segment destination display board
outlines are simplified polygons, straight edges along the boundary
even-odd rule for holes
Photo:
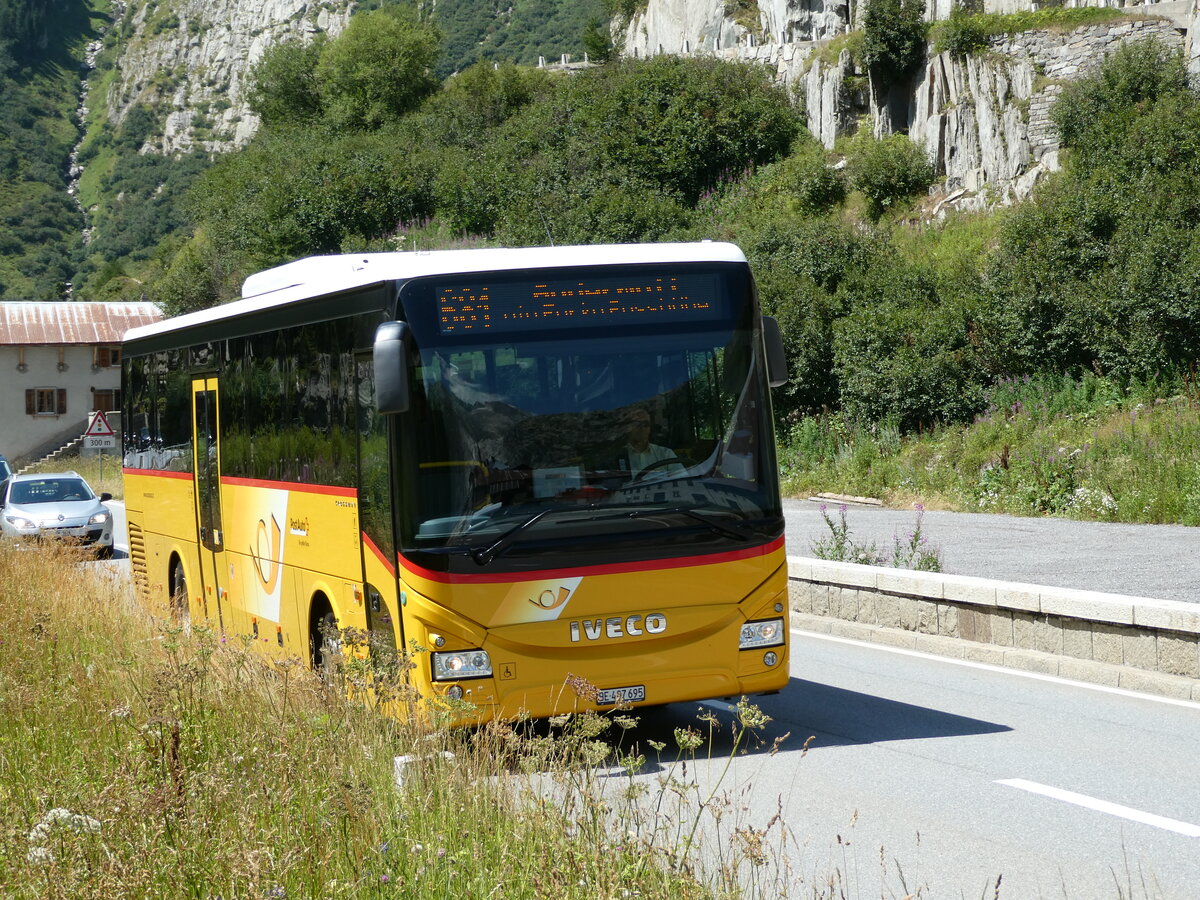
[[[689,274],[645,274],[626,276],[567,277],[557,280],[518,281],[493,279],[439,284],[434,292],[439,330],[442,335],[543,331],[582,326],[592,323],[611,325],[661,323],[693,324],[720,320],[728,315],[720,296],[720,279],[711,273]]]

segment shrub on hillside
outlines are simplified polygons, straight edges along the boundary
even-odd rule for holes
[[[957,60],[981,51],[988,46],[988,32],[980,16],[967,10],[963,5],[956,4],[948,18],[938,25],[934,47],[934,53],[948,52]]]
[[[867,201],[870,213],[875,218],[901,201],[927,191],[935,177],[934,169],[923,150],[903,134],[892,134],[880,139],[864,134],[854,142],[851,149],[848,169],[851,186],[862,193]]]
[[[1200,97],[1186,86],[1178,56],[1143,45],[1113,54],[1095,75],[1081,81],[1057,114],[1076,144],[1065,171],[1010,218],[987,268],[985,301],[980,310],[979,346],[990,369],[1000,376],[1042,372],[1096,371],[1123,379],[1144,379],[1177,372],[1200,356]]]
[[[1105,143],[1105,138],[1117,137],[1138,106],[1151,105],[1161,98],[1188,91],[1188,75],[1181,52],[1171,50],[1155,39],[1121,45],[1106,59],[1096,74],[1068,85],[1050,113],[1065,147],[1080,148]]]
[[[905,81],[913,75],[924,59],[926,47],[926,24],[924,20],[925,0],[869,0],[863,19],[863,55],[873,77],[883,86]]]
[[[932,273],[899,260],[880,256],[871,267],[848,278],[841,289],[852,303],[849,313],[835,323],[834,365],[839,387],[841,408],[848,419],[862,423],[895,421],[904,432],[939,423],[968,419],[982,408],[984,377],[971,344],[969,316],[963,308],[940,301]]]
[[[377,11],[353,17],[343,33],[321,49],[315,72],[316,85],[327,114],[340,125],[352,127],[376,127],[413,109],[438,86],[431,72],[439,54],[440,38],[436,30],[409,17],[402,7],[390,6]]]

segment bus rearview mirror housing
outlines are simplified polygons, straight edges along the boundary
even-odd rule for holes
[[[394,321],[381,324],[376,331],[373,349],[376,406],[381,414],[396,414],[408,411],[412,399],[409,379],[411,338],[408,323]]]
[[[763,332],[766,354],[768,383],[771,388],[779,387],[788,382],[788,366],[780,329],[776,318],[771,316],[762,316]]]

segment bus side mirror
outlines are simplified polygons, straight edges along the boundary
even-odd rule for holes
[[[375,385],[376,405],[380,414],[394,414],[406,412],[410,407],[411,393],[409,381],[410,359],[410,331],[407,323],[394,321],[382,323],[377,329],[373,347],[373,358]]]
[[[762,317],[768,379],[769,387],[774,388],[779,387],[788,382],[788,366],[780,329],[776,318],[769,316]]]

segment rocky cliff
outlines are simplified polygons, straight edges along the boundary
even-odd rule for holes
[[[1192,0],[1137,6],[1127,21],[1083,27],[1071,32],[1036,31],[992,39],[987,51],[961,59],[931,54],[912,86],[903,121],[896,121],[896,103],[882,109],[868,86],[866,73],[856,69],[848,51],[830,52],[829,40],[848,33],[859,18],[865,0],[758,0],[754,14],[730,18],[724,0],[650,0],[644,13],[632,18],[621,31],[625,55],[641,57],[662,53],[703,53],[764,64],[804,102],[810,132],[829,148],[838,136],[854,130],[863,116],[871,116],[878,134],[902,129],[927,150],[952,200],[965,207],[1024,197],[1043,174],[1058,167],[1058,144],[1048,112],[1065,81],[1082,76],[1121,42],[1152,37],[1184,50],[1196,75],[1200,78],[1200,41],[1189,40],[1200,21],[1200,1]],[[1029,9],[1034,0],[984,0],[984,10],[999,13]],[[943,18],[949,14],[953,0],[928,0],[927,17]],[[1069,5],[1110,5],[1101,0]]]
[[[134,0],[115,6],[114,36],[119,36],[119,50],[112,77],[99,81],[89,104],[103,108],[110,122],[118,124],[135,104],[146,103],[164,117],[162,130],[150,139],[144,150],[171,153],[195,148],[218,151],[242,145],[253,135],[258,123],[246,104],[247,72],[269,46],[286,39],[309,38],[318,31],[336,35],[347,24],[354,0]]]

